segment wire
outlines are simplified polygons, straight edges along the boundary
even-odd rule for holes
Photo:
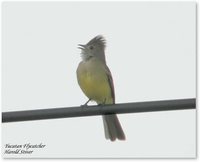
[[[11,122],[23,121],[38,120],[46,119],[65,118],[71,117],[92,116],[97,115],[114,114],[133,113],[146,112],[163,111],[176,110],[195,109],[196,107],[196,99],[194,98],[191,98],[187,99],[165,100],[159,101],[141,102],[129,103],[115,104],[109,105],[87,106],[71,107],[55,108],[43,109],[33,110],[19,111],[3,112],[2,115],[2,123]]]

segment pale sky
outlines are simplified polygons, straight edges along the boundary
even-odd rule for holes
[[[115,86],[116,103],[189,98],[196,98],[196,75],[195,16],[196,3],[192,2],[150,2],[30,2],[4,2],[3,7],[3,27],[2,86],[2,111],[12,111],[77,106],[83,104],[87,99],[79,88],[76,78],[76,69],[81,59],[77,44],[84,44],[97,35],[102,34],[107,40],[106,56],[108,65],[112,73]],[[127,138],[125,142],[118,141],[114,143],[105,140],[101,116],[74,118],[21,122],[3,124],[3,144],[23,144],[27,143],[36,144],[42,143],[46,145],[45,149],[35,151],[30,155],[4,155],[7,157],[96,157],[195,157],[196,115],[194,110],[131,114],[118,115]]]

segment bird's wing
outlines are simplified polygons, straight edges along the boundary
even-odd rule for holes
[[[113,103],[115,103],[115,96],[114,85],[112,75],[110,70],[106,64],[105,68],[108,80],[111,90],[111,94],[113,99]]]

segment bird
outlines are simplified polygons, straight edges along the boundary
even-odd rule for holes
[[[83,105],[88,106],[86,105],[91,101],[95,101],[98,105],[115,104],[115,96],[114,85],[112,76],[111,72],[106,63],[105,52],[106,45],[106,41],[104,37],[102,35],[98,35],[92,39],[86,44],[79,44],[78,47],[81,51],[81,56],[82,60],[79,64],[76,72],[77,76],[77,80],[80,87],[84,94],[88,97],[88,101]],[[105,138],[110,140],[111,141],[115,141],[116,139],[121,140],[125,140],[126,138],[123,130],[119,120],[116,114],[110,114],[108,115],[104,115],[102,116],[105,135]]]

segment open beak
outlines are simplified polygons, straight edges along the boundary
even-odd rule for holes
[[[86,45],[78,44],[78,48],[82,50],[84,50],[86,47]]]

